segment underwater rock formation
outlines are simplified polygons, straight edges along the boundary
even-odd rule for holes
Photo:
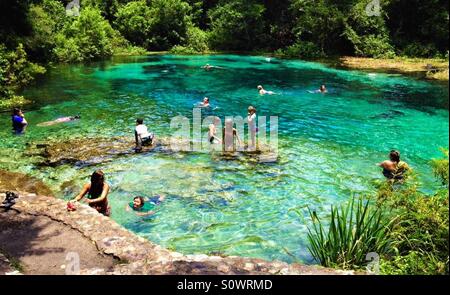
[[[38,156],[38,161],[37,165],[54,167],[66,164],[70,164],[83,167],[93,165],[110,161],[116,157],[133,155],[138,153],[135,148],[134,139],[127,137],[120,137],[100,138],[77,138],[65,141],[60,141],[30,144],[27,150],[28,156]],[[261,146],[255,151],[219,152],[212,152],[216,155],[219,155],[219,159],[226,160],[241,160],[263,163],[269,163],[278,161],[278,155],[267,146]],[[162,153],[188,153],[185,151],[176,151],[171,147],[178,143],[176,139],[170,138],[157,138],[151,146],[143,146],[139,153],[157,152]],[[180,141],[178,146],[182,146],[185,142]]]

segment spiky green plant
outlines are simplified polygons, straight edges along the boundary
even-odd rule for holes
[[[347,204],[337,207],[332,205],[331,210],[330,222],[327,229],[314,211],[309,210],[310,216],[312,220],[312,227],[308,227],[308,236],[309,244],[308,248],[313,257],[319,261],[323,266],[330,267],[337,267],[345,269],[357,269],[368,263],[365,256],[369,253],[374,252],[381,256],[386,253],[390,242],[389,232],[391,227],[392,222],[386,219],[382,210],[378,207],[369,205],[369,202],[362,199],[353,197]]]

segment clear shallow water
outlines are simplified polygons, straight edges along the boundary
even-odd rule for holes
[[[217,253],[294,261],[312,262],[306,247],[307,206],[325,215],[330,205],[345,201],[353,194],[372,193],[376,181],[382,180],[382,176],[375,164],[384,159],[391,148],[400,149],[405,160],[421,175],[422,190],[431,191],[436,185],[428,163],[431,158],[440,156],[438,147],[449,147],[448,87],[398,75],[378,74],[331,69],[316,63],[274,60],[269,63],[262,57],[224,55],[192,57],[156,56],[120,59],[84,66],[57,66],[35,86],[26,89],[25,94],[37,102],[25,113],[31,126],[25,136],[15,137],[10,134],[10,118],[6,115],[1,117],[0,169],[23,172],[40,178],[54,190],[59,197],[68,198],[74,196],[94,169],[103,168],[112,187],[110,198],[113,209],[113,218],[131,230],[162,245],[184,253]],[[172,117],[182,115],[192,118],[192,106],[205,96],[211,97],[212,105],[219,107],[213,114],[220,116],[237,115],[245,116],[248,105],[255,105],[260,116],[279,116],[279,142],[280,162],[271,165],[229,161],[207,154],[170,155],[150,154],[121,158],[95,167],[81,168],[66,166],[55,168],[36,168],[31,159],[22,154],[27,142],[46,139],[63,140],[71,137],[132,135],[135,117],[144,117],[150,128],[160,136],[172,135],[169,125]],[[143,219],[126,213],[124,208],[134,195],[150,195],[164,192],[168,197],[154,217]],[[47,127],[36,127],[38,123],[81,113],[81,121]],[[259,83],[281,95],[259,96],[255,88]],[[324,82],[330,90],[329,94],[310,94],[307,90],[315,90]],[[226,69],[206,72],[199,68],[206,63],[222,66]],[[304,216],[300,217],[294,212],[297,208]]]

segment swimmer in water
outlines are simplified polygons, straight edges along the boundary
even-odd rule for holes
[[[328,91],[325,85],[321,85],[319,89],[316,91],[319,93],[327,93]]]
[[[257,88],[259,92],[260,95],[267,95],[265,94],[271,95],[276,94],[272,91],[268,91],[264,89],[261,85],[258,85]]]
[[[75,116],[65,117],[59,118],[55,120],[41,123],[40,123],[36,126],[51,126],[56,124],[68,122],[77,120],[81,119],[81,116],[77,115]]]
[[[209,64],[204,65],[206,66],[202,66],[203,69],[207,71],[214,69],[224,69],[221,67],[217,66],[213,66]]]
[[[393,181],[402,181],[404,178],[404,174],[410,169],[407,163],[403,161],[400,160],[400,154],[397,150],[392,150],[389,154],[389,160],[384,161],[376,165],[383,168],[383,174],[388,180]]]
[[[208,97],[205,97],[202,102],[200,102],[197,106],[201,108],[206,108],[210,107],[210,101]]]
[[[147,216],[152,215],[156,212],[154,210],[156,206],[160,205],[165,199],[165,195],[158,195],[151,198],[145,198],[141,196],[137,196],[133,198],[133,202],[130,202],[125,208],[127,212],[134,211],[136,215],[141,216]]]

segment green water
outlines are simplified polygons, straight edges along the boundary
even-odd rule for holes
[[[63,199],[73,197],[94,169],[103,168],[112,187],[110,199],[113,209],[112,218],[140,235],[164,246],[185,253],[217,253],[293,261],[313,262],[307,250],[307,205],[321,214],[327,214],[330,205],[345,201],[353,194],[372,193],[375,183],[384,179],[375,163],[385,159],[389,149],[400,149],[404,158],[420,175],[423,190],[429,192],[437,186],[428,163],[431,158],[440,156],[439,147],[448,147],[449,134],[448,87],[398,75],[337,70],[315,63],[297,61],[267,60],[263,57],[222,55],[192,57],[156,56],[120,59],[83,66],[57,66],[34,86],[25,90],[25,95],[36,101],[25,113],[30,126],[26,135],[17,137],[10,134],[10,118],[5,114],[1,118],[0,169],[23,172],[41,178]],[[224,160],[206,153],[177,155],[145,154],[119,158],[95,167],[62,166],[57,168],[37,168],[32,163],[32,158],[23,155],[26,143],[38,140],[63,140],[71,137],[132,135],[136,117],[144,117],[152,131],[161,136],[172,135],[169,125],[172,117],[182,115],[192,118],[192,107],[205,96],[210,97],[213,106],[220,107],[213,113],[219,116],[238,115],[245,116],[247,106],[255,105],[259,116],[279,116],[279,145],[280,161],[275,164],[257,164]],[[154,217],[144,219],[125,212],[124,208],[135,194],[151,195],[164,192],[168,197]],[[83,120],[49,127],[36,127],[38,123],[80,113]],[[259,83],[281,95],[259,96],[256,89]],[[199,68],[207,63],[226,68],[205,73]],[[325,83],[330,92],[325,95],[308,93]],[[296,208],[303,218],[295,213]]]

